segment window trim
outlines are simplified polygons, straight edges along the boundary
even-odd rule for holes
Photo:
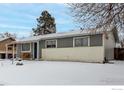
[[[31,43],[22,43],[21,46],[21,52],[31,52]],[[30,50],[28,51],[23,51],[22,48],[22,44],[29,44],[30,46]]]
[[[103,35],[101,34],[97,34],[102,36],[100,36],[101,40],[100,39],[101,43],[100,45],[96,44],[98,45],[92,45],[91,43],[93,42],[90,41],[90,45],[91,47],[95,47],[104,46],[103,42],[104,43]],[[92,38],[89,39],[92,40]],[[95,35],[95,37],[96,37],[96,36]]]
[[[90,45],[90,36],[85,36],[83,37],[73,37],[73,47],[78,47],[76,46],[75,45],[75,39],[82,38],[88,38],[88,46],[78,46],[81,47],[89,47]]]
[[[54,48],[57,48],[57,39],[53,39],[49,40],[45,40],[45,48],[47,48],[47,41],[55,41],[56,47]]]

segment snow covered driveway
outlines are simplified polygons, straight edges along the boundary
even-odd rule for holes
[[[11,61],[7,60],[1,60],[0,63],[0,85],[59,85],[57,84],[62,85],[124,85],[124,61],[122,62],[111,64],[107,64],[89,63],[71,62],[64,62],[46,61],[26,61],[22,62],[25,64],[22,66],[16,66],[15,64],[11,64]]]

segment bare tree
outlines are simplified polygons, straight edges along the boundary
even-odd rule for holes
[[[1,38],[10,37],[16,38],[16,34],[12,34],[8,32],[4,32],[6,33],[0,33],[0,36]]]
[[[70,7],[71,13],[72,13],[74,18],[76,22],[80,23],[83,27],[84,28],[100,28],[104,27],[102,28],[107,29],[112,25],[116,26],[116,27],[119,31],[123,31],[124,33],[124,4],[122,3],[76,3],[72,4],[68,4]]]

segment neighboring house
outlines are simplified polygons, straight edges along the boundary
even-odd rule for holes
[[[94,62],[101,62],[101,63],[106,59],[110,60],[113,59],[114,59],[114,48],[119,39],[118,38],[117,32],[115,28],[114,28],[107,31],[97,30],[93,30],[75,31],[59,33],[48,34],[46,35],[35,36],[23,39],[19,41],[13,42],[13,44],[16,44],[17,48],[17,53],[16,57],[24,59],[33,60],[37,59],[38,60],[57,60],[62,61],[60,60],[69,61],[75,61]]]
[[[8,47],[7,49],[7,44],[9,44],[11,42],[15,41],[15,39],[11,37],[7,37],[3,38],[0,38],[0,59],[5,59],[7,55],[8,58],[12,58],[13,54],[12,55],[13,51],[13,47],[12,46],[8,46]],[[7,52],[7,50],[8,50],[8,51]]]

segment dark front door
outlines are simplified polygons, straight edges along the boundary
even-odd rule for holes
[[[37,43],[34,43],[34,57],[36,60],[37,56]]]

